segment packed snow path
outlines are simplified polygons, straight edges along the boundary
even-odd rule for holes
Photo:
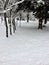
[[[29,23],[23,22],[22,24],[21,22],[21,27],[17,27],[17,29],[16,33],[11,36],[10,35],[7,39],[5,36],[5,27],[3,23],[1,24],[0,22],[0,65],[49,65],[49,23],[48,23],[46,28],[43,28],[43,30],[39,30],[37,29],[38,25],[38,23],[31,22]]]

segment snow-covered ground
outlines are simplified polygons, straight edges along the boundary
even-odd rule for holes
[[[10,34],[8,38],[5,37],[5,28],[4,23],[0,23],[0,65],[49,65],[49,23],[45,25],[48,27],[44,28],[42,29],[44,30],[39,30],[37,29],[38,25],[38,22],[37,21],[35,22],[36,21],[28,23],[26,22],[21,22],[21,27],[18,27],[17,25],[17,29],[16,33],[11,36],[10,37]]]

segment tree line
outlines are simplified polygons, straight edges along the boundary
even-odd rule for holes
[[[43,27],[42,23],[43,23],[43,20],[44,20],[44,24],[46,24],[49,17],[49,12],[48,11],[49,11],[49,2],[46,1],[46,0],[43,0],[43,2],[38,3],[38,1],[32,1],[32,0],[29,0],[27,1],[27,0],[23,0],[21,1],[21,0],[19,0],[19,2],[18,3],[16,3],[16,0],[15,1],[14,5],[13,2],[9,4],[12,6],[7,9],[7,6],[9,2],[9,0],[3,0],[3,3],[4,3],[4,9],[5,11],[3,13],[4,13],[5,27],[6,27],[6,37],[8,37],[8,24],[7,23],[6,17],[7,17],[7,12],[9,12],[10,15],[9,15],[8,21],[10,25],[9,26],[10,27],[10,35],[12,35],[12,28],[11,28],[11,16],[14,16],[12,18],[13,29],[15,34],[16,26],[15,26],[15,17],[18,12],[20,12],[19,15],[20,15],[20,21],[21,21],[21,11],[23,11],[23,12],[27,12],[27,22],[29,22],[29,14],[30,12],[33,12],[34,17],[35,16],[35,18],[36,18],[40,20],[38,22],[39,22],[38,29],[42,29]],[[43,2],[45,2],[43,3]],[[15,14],[13,15],[13,14]],[[2,13],[1,13],[2,14]],[[18,19],[17,20],[18,20]]]

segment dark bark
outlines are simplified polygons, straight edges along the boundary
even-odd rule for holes
[[[47,18],[45,16],[45,20],[44,24],[48,23],[47,22]]]
[[[29,22],[29,13],[27,13],[27,22]]]
[[[6,13],[4,13],[4,17],[6,29],[6,37],[8,37],[8,27],[6,17]],[[9,1],[10,0],[6,0],[4,7],[4,11],[5,10],[7,5]]]
[[[12,35],[12,31],[11,22],[11,9],[10,11],[10,35]]]
[[[15,19],[14,17],[12,22],[13,26],[13,32],[14,34],[16,30]]]
[[[42,29],[42,21],[43,23],[42,19],[39,19],[39,24],[38,29]]]
[[[21,16],[21,13],[19,13],[20,15],[20,22],[22,18]]]
[[[19,13],[20,19],[20,26],[21,28],[21,23],[22,17],[21,13]]]
[[[6,37],[8,37],[8,27],[6,17],[6,13],[4,13],[4,17],[6,29]]]
[[[48,23],[47,22],[47,18],[48,10],[48,3],[47,5],[45,0],[44,11],[45,16],[45,20],[44,24]]]
[[[12,31],[11,22],[11,18],[10,20],[11,16],[8,21],[9,22],[10,34],[11,35],[12,35]]]
[[[12,35],[12,33],[11,24],[9,25],[10,29],[10,35]]]

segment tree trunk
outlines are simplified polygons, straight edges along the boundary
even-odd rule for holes
[[[6,17],[6,13],[4,13],[4,17],[6,29],[6,37],[8,37],[8,27]]]
[[[22,17],[20,12],[19,15],[20,13],[20,28],[21,26],[21,21]]]
[[[12,22],[13,26],[13,33],[15,33],[16,27],[15,23],[15,19],[14,17]]]
[[[11,9],[10,12],[10,26],[9,24],[10,30],[10,35],[12,35],[12,31],[11,20]]]
[[[4,17],[6,29],[6,37],[8,37],[8,27],[6,17],[6,13],[4,13]],[[6,0],[4,7],[4,11],[5,10],[7,5],[9,1],[10,0]]]
[[[29,22],[29,13],[27,13],[27,22]]]
[[[42,18],[41,20],[40,18],[39,23],[38,29],[42,29]]]
[[[45,16],[45,20],[44,24],[48,23],[47,22],[47,18]]]
[[[47,13],[48,15],[47,9],[46,0],[45,2],[45,10],[44,8],[45,14],[45,20],[44,24],[48,23],[47,22]]]
[[[10,29],[10,35],[12,35],[12,30],[11,23],[11,19],[10,21],[9,27]]]

